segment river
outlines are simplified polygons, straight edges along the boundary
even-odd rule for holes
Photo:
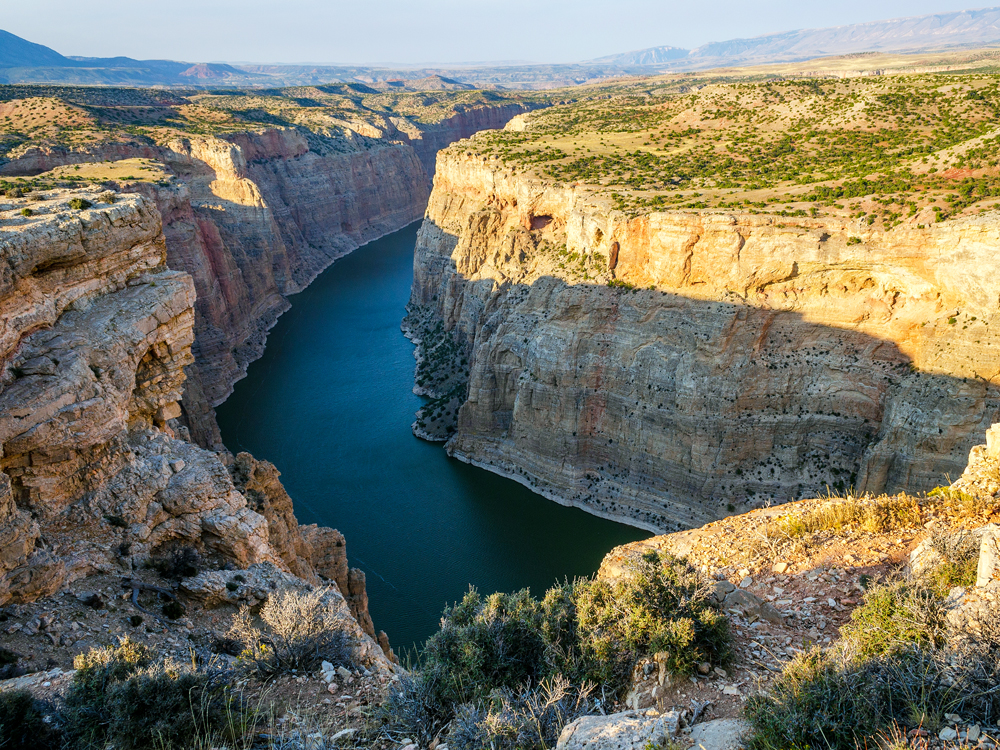
[[[443,606],[460,598],[472,584],[482,593],[530,588],[538,596],[556,580],[594,574],[604,555],[616,545],[647,537],[649,533],[550,502],[515,482],[449,458],[441,445],[416,439],[409,428],[422,400],[413,394],[414,347],[399,331],[412,280],[413,253],[417,224],[362,247],[331,266],[303,292],[291,298],[292,306],[270,332],[265,352],[217,412],[225,444],[232,452],[247,451],[278,466],[300,522],[337,527],[346,537],[349,562],[366,573],[371,612],[376,628],[385,630],[396,650],[414,649],[436,629]]]

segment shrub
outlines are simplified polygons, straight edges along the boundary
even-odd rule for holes
[[[290,590],[280,591],[271,595],[259,614],[265,628],[256,627],[249,607],[243,606],[234,617],[228,635],[244,644],[240,656],[244,663],[263,676],[269,676],[293,670],[317,670],[323,660],[336,665],[351,666],[349,646],[343,623],[339,620],[329,589],[319,588],[304,593]]]
[[[25,207],[20,212],[22,216],[29,217],[33,215],[34,213],[32,209]]]
[[[712,583],[685,560],[664,554],[649,553],[632,563],[627,573],[612,584],[599,580],[582,589],[577,602],[584,655],[592,666],[590,676],[601,683],[609,683],[619,690],[627,684],[633,665],[642,655],[664,652],[668,672],[678,675],[690,675],[701,661],[723,666],[731,660],[731,638],[728,619],[711,605]]]
[[[23,675],[25,670],[19,666],[20,655],[4,647],[0,647],[0,680],[7,679]],[[0,747],[3,747],[1,743]]]
[[[106,191],[99,194],[99,199],[102,203],[109,204],[113,204],[117,201],[117,196],[115,192],[111,191]]]
[[[194,547],[186,546],[175,549],[165,556],[152,560],[151,564],[164,578],[176,580],[197,575],[202,564],[200,555]]]
[[[69,200],[69,206],[75,210],[82,210],[86,209],[91,208],[93,204],[89,201],[80,197],[76,197]]]
[[[485,747],[494,750],[546,750],[555,746],[563,728],[578,717],[596,713],[596,704],[590,697],[594,684],[588,684],[576,689],[565,678],[555,677],[532,689],[526,687],[516,691],[502,689],[494,692],[483,705],[466,704],[458,709],[448,736],[448,747],[460,750],[478,750]]]
[[[499,688],[514,688],[527,682],[536,683],[546,675],[545,653],[547,644],[543,632],[543,610],[540,602],[531,597],[528,589],[512,594],[495,593],[484,599],[472,588],[460,603],[445,609],[440,630],[429,638],[424,648],[424,668],[435,675],[442,698],[447,702],[462,703],[482,697]]]
[[[168,619],[175,620],[183,617],[186,611],[185,607],[178,601],[171,600],[165,603],[162,607],[162,612]]]
[[[989,514],[997,509],[997,502],[991,495],[970,493],[944,486],[935,488],[928,493],[928,497],[942,503],[946,509],[963,518],[980,516]]]
[[[0,748],[7,750],[54,750],[62,746],[61,739],[57,730],[45,720],[45,714],[52,712],[48,705],[36,699],[26,690],[0,692]]]
[[[896,582],[872,587],[849,625],[842,628],[843,642],[828,651],[812,650],[789,663],[766,695],[753,696],[747,702],[746,717],[753,731],[748,743],[749,750],[778,750],[792,747],[849,750],[868,745],[867,740],[884,738],[911,727],[938,731],[947,713],[957,713],[971,723],[994,725],[1000,715],[1000,610],[995,605],[980,612],[961,630],[944,631],[943,604],[931,590],[916,584]]]
[[[451,718],[449,707],[442,698],[438,683],[438,675],[425,671],[402,676],[398,686],[388,692],[385,699],[374,711],[369,732],[385,733],[397,739],[407,736],[417,741],[419,745],[428,745],[448,723]]]
[[[935,535],[931,539],[931,548],[941,556],[941,561],[925,573],[929,585],[940,595],[945,595],[954,587],[970,587],[975,584],[980,550],[980,541],[975,535],[964,533]]]
[[[916,499],[908,495],[884,496],[876,497],[850,497],[810,512],[786,516],[781,521],[781,529],[786,536],[794,537],[825,530],[840,530],[851,526],[870,533],[881,533],[899,528],[909,528],[919,525],[921,521],[921,509]]]
[[[871,586],[866,593],[864,603],[852,612],[851,621],[840,628],[845,647],[861,658],[895,653],[916,646],[940,647],[944,644],[947,625],[947,612],[943,602],[935,592],[920,584],[901,581],[893,581]]]
[[[600,684],[604,693],[619,698],[627,689],[637,660],[661,651],[668,669],[676,674],[690,674],[701,661],[724,666],[731,659],[731,637],[727,619],[710,605],[711,582],[685,561],[665,554],[651,553],[631,561],[618,581],[584,580],[553,586],[539,602],[526,589],[512,594],[496,593],[483,598],[473,589],[458,603],[445,609],[440,628],[425,644],[419,667],[389,696],[375,722],[378,729],[428,742],[450,722],[460,747],[546,747],[573,711],[590,711],[590,684]]]
[[[208,743],[215,738],[230,740],[246,735],[251,729],[251,719],[228,689],[228,675],[222,672],[208,673],[156,659],[152,651],[125,637],[118,646],[92,650],[73,661],[77,670],[67,696],[62,722],[71,747],[101,750],[109,743],[120,750],[137,750],[141,748],[190,748],[199,742]]]
[[[832,654],[817,650],[812,650],[798,656],[785,667],[780,677],[776,679],[768,695],[752,695],[747,701],[745,716],[753,731],[748,746],[749,750],[784,750],[788,748],[839,747],[853,748],[853,733],[858,724],[857,707],[848,676],[841,673]]]

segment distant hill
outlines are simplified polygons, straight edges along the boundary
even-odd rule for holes
[[[133,86],[169,86],[185,88],[311,86],[331,84],[350,85],[363,84],[382,91],[430,91],[469,88],[502,89],[539,89],[571,86],[619,77],[769,63],[796,63],[810,59],[864,52],[899,53],[1000,45],[1000,8],[995,7],[818,29],[808,29],[709,43],[693,50],[661,46],[598,58],[580,63],[535,65],[527,64],[463,65],[425,67],[391,66],[192,63],[166,60],[137,60],[125,57],[105,58],[66,57],[49,48],[0,30],[0,84],[40,83]]]
[[[899,52],[1000,43],[1000,8],[987,8],[818,29],[799,30],[748,38],[709,43],[688,52],[671,47],[658,47],[592,60],[593,64],[643,65],[675,70],[696,69],[727,65],[801,61],[817,57],[873,51],[884,52]],[[663,50],[684,53],[666,57]]]
[[[151,85],[175,85],[182,86],[217,85],[221,82],[239,85],[274,84],[273,79],[223,64],[196,64],[167,60],[138,60],[126,57],[98,58],[64,56],[48,47],[30,42],[8,32],[0,30],[0,83],[38,83],[146,86]]]
[[[599,58],[589,61],[596,64],[610,64],[622,66],[647,66],[656,65],[688,57],[691,50],[669,46],[660,46],[632,52]]]
[[[8,32],[0,30],[0,68],[17,67],[43,67],[73,65],[72,61],[55,51],[42,45],[30,42]]]

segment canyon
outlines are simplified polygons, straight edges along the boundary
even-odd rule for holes
[[[288,307],[287,296],[301,291],[327,266],[355,248],[421,218],[429,193],[436,150],[484,128],[500,127],[527,107],[502,100],[495,106],[474,107],[420,127],[404,119],[371,117],[352,121],[342,133],[326,136],[301,128],[284,127],[242,131],[223,137],[173,137],[158,145],[133,139],[73,147],[43,144],[13,151],[0,167],[2,176],[35,176],[61,166],[140,158],[163,164],[173,178],[169,183],[131,180],[116,183],[121,191],[141,193],[152,200],[163,218],[168,266],[191,274],[196,293],[194,359],[187,369],[188,380],[182,400],[183,420],[193,441],[216,450],[224,449],[211,409],[231,394],[232,384],[244,374],[247,364],[261,355],[269,328]]]
[[[332,528],[299,525],[276,467],[245,452],[234,456],[223,445],[213,411],[264,348],[267,332],[297,293],[337,258],[420,217],[429,193],[434,150],[484,127],[501,125],[526,107],[502,101],[498,106],[457,113],[419,129],[401,118],[367,118],[330,136],[295,127],[245,129],[222,136],[105,139],[79,146],[47,142],[13,150],[0,165],[4,178],[22,178],[0,205],[0,255],[3,259],[0,406],[0,604],[44,600],[88,577],[129,574],[192,548],[207,568],[248,570],[265,587],[330,584],[358,664],[386,666],[392,654],[385,633],[377,633],[369,613],[365,573],[348,566],[344,536]],[[101,164],[128,165],[125,171],[157,171],[157,179],[128,176],[85,187],[38,188],[32,178],[66,167],[101,171]],[[242,601],[231,583],[209,570],[187,595],[212,605]]]
[[[622,211],[599,185],[558,183],[476,150],[477,137],[441,153],[425,222],[418,237],[408,330],[420,345],[417,387],[437,399],[416,417],[415,433],[447,441],[448,454],[515,479],[554,500],[656,532],[702,525],[734,511],[851,489],[863,493],[929,490],[962,474],[970,450],[1000,414],[999,317],[995,278],[1000,229],[996,211],[936,223],[929,207],[890,232],[844,215],[789,218],[745,211]]]

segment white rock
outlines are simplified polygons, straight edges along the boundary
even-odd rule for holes
[[[990,524],[983,529],[980,545],[980,552],[977,570],[976,587],[984,587],[994,580],[1000,578],[1000,525]]]
[[[681,716],[676,710],[661,714],[652,709],[648,710],[629,711],[603,716],[590,716],[580,718],[566,726],[559,737],[556,750],[641,750],[649,743],[657,743],[666,738],[676,737],[680,731]]]
[[[689,739],[693,744],[693,750],[736,750],[742,746],[742,737],[749,728],[741,719],[719,719],[698,724],[692,728]]]
[[[939,733],[938,738],[945,741],[950,741],[954,740],[958,738],[958,732],[955,728],[951,727],[944,727]]]

